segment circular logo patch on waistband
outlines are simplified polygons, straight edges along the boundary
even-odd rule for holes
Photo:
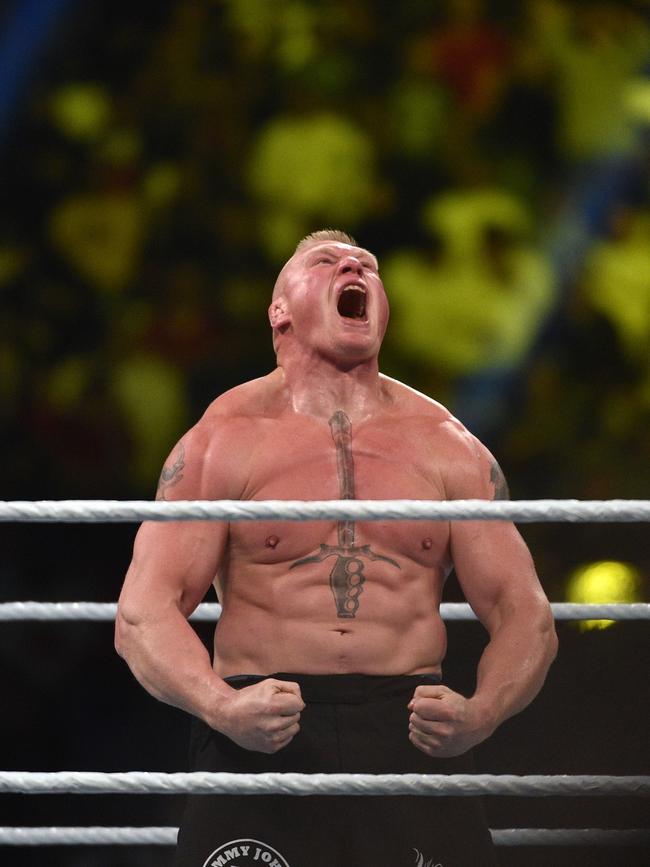
[[[206,860],[203,867],[245,867],[245,865],[257,865],[257,867],[290,867],[285,858],[275,849],[262,841],[251,839],[239,839],[225,843],[214,851]]]

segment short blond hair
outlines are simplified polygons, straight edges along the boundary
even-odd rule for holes
[[[309,234],[299,241],[294,252],[279,274],[273,290],[273,300],[283,291],[283,277],[285,269],[296,255],[314,244],[328,241],[342,243],[357,247],[357,241],[349,234],[340,230],[334,229],[322,229]]]
[[[294,255],[311,245],[317,243],[329,241],[343,243],[352,246],[358,246],[356,240],[349,234],[340,230],[334,229],[323,229],[311,233],[304,237],[298,244],[294,252]]]

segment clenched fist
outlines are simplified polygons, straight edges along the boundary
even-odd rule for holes
[[[442,685],[418,686],[408,707],[411,712],[409,719],[409,739],[420,750],[430,756],[444,758],[460,755],[489,736],[490,732],[479,710],[472,701]]]
[[[298,683],[281,681],[270,678],[232,692],[222,702],[216,724],[212,726],[227,736],[237,744],[245,749],[267,753],[274,753],[285,747],[299,731],[300,712],[305,708]]]

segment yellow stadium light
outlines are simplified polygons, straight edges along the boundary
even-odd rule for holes
[[[566,598],[570,603],[587,604],[629,603],[641,601],[641,575],[638,569],[630,564],[617,561],[603,560],[581,566],[572,572],[567,581]],[[608,620],[587,620],[578,622],[581,631],[592,629],[606,629],[616,621]]]

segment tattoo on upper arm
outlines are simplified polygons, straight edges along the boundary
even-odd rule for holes
[[[172,465],[165,465],[162,470],[159,480],[156,495],[156,500],[166,500],[165,494],[167,489],[178,483],[183,477],[183,469],[185,465],[185,452],[183,444],[181,442],[178,447],[178,453]]]
[[[508,486],[502,471],[497,461],[494,460],[491,467],[490,476],[490,480],[494,487],[494,500],[508,500],[510,497]]]

